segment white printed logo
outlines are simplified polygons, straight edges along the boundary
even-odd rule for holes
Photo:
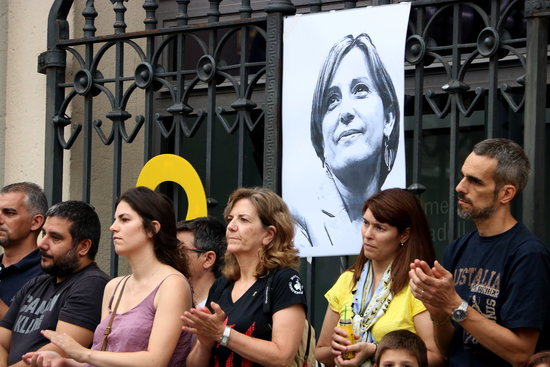
[[[303,290],[304,288],[298,275],[294,275],[290,278],[289,287],[290,289],[293,293],[298,294],[303,294]]]

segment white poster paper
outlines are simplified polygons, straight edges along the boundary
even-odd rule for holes
[[[405,166],[403,113],[404,81],[404,50],[410,7],[408,3],[361,8],[287,17],[284,21],[283,96],[283,128],[282,193],[297,222],[295,241],[301,256],[329,256],[358,254],[362,246],[361,231],[363,202],[369,197],[383,188],[405,187]]]

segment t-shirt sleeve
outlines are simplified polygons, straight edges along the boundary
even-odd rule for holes
[[[76,282],[71,288],[71,292],[59,313],[59,320],[85,328],[94,331],[101,320],[101,314],[103,294],[105,286],[108,280],[106,277],[94,274],[92,275],[83,277]]]
[[[347,301],[352,290],[350,288],[353,275],[352,271],[346,271],[342,273],[335,283],[325,294],[325,298],[327,299],[330,309],[339,314],[345,305],[346,301]]]
[[[272,314],[280,310],[296,304],[302,304],[307,313],[307,304],[304,292],[304,287],[298,272],[290,268],[285,268],[277,272],[273,279],[271,296],[272,308]]]
[[[506,295],[504,303],[502,305],[501,314],[502,320],[498,322],[510,329],[517,328],[531,328],[542,330],[544,325],[546,312],[550,309],[550,300],[547,293],[550,288],[550,254],[542,245],[533,250],[523,251],[520,249],[516,255],[512,257],[514,260],[511,268],[507,269],[509,280],[506,289],[501,289]]]

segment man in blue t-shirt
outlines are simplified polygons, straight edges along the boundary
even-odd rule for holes
[[[0,244],[5,252],[0,257],[0,320],[4,317],[17,291],[29,280],[41,274],[39,250],[37,248],[37,238],[44,222],[44,216],[48,208],[46,196],[43,191],[38,185],[28,182],[20,182],[5,186],[0,191]]]
[[[510,207],[512,201],[527,183],[530,167],[528,159],[520,146],[508,139],[487,139],[477,144],[462,166],[462,179],[456,187],[458,199],[458,215],[465,219],[470,219],[476,224],[476,230],[451,243],[446,249],[443,266],[436,261],[432,269],[423,261],[417,260],[411,264],[410,279],[412,293],[425,304],[432,319],[435,340],[442,353],[447,356],[450,366],[522,366],[535,351],[550,348],[549,338],[550,324],[550,299],[546,294],[550,288],[550,253],[542,243],[512,216]]]

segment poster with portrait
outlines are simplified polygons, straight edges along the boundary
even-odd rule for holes
[[[282,124],[282,194],[296,220],[295,243],[302,257],[347,255],[358,254],[362,246],[361,226],[363,204],[368,197],[382,189],[406,186],[403,112],[404,94],[404,55],[407,24],[411,5],[407,3],[360,8],[287,17],[284,21]]]

